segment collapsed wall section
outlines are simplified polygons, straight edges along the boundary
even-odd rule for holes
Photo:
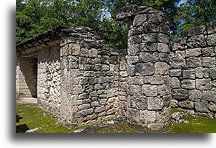
[[[209,23],[209,24],[195,27],[189,30],[186,36],[180,39],[176,39],[171,42],[170,63],[170,85],[172,89],[172,97],[173,99],[171,103],[173,107],[179,107],[185,109],[191,110],[192,113],[196,112],[195,113],[207,115],[213,118],[216,110],[215,101],[216,74],[215,73],[215,46],[216,42],[215,23]]]
[[[167,130],[170,126],[170,109],[169,104],[171,97],[171,93],[169,83],[169,68],[168,57],[170,49],[169,46],[169,22],[167,17],[161,12],[157,10],[143,6],[139,7],[135,5],[130,6],[125,8],[120,9],[117,14],[117,18],[128,23],[128,49],[126,58],[127,60],[127,70],[128,74],[127,81],[127,109],[126,116],[128,120],[130,126],[136,129],[147,132],[163,131]]]

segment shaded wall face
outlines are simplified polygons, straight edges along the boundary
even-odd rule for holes
[[[19,97],[37,97],[37,58],[35,58],[19,57],[18,59],[17,57],[16,75],[16,96]]]
[[[116,51],[110,51],[104,44],[100,39],[91,32],[86,33],[74,33],[69,37],[64,39],[61,44],[60,54],[61,58],[61,70],[62,74],[61,89],[61,106],[62,104],[61,113],[61,117],[64,122],[69,126],[74,125],[80,125],[87,124],[103,120],[114,117],[124,112],[119,109],[120,103],[118,91],[119,89],[119,53]],[[124,72],[120,74],[127,76]],[[122,72],[126,70],[122,67]],[[122,96],[121,100],[126,100]],[[125,109],[122,105],[122,110]]]
[[[49,47],[39,51],[38,56],[38,78],[37,82],[38,86],[37,85],[38,97],[38,101],[41,106],[55,113],[60,114],[60,107],[61,103],[60,96],[61,92],[60,91],[61,78],[60,63],[60,47],[58,46],[53,46]]]
[[[171,103],[173,107],[178,107],[188,109],[197,113],[206,114],[211,117],[214,117],[215,111],[216,110],[215,103],[215,84],[216,80],[215,69],[215,46],[216,42],[215,37],[216,37],[215,30],[215,25],[212,23],[210,23],[205,26],[199,26],[192,29],[188,31],[188,35],[183,38],[174,40],[171,43],[170,62],[171,66],[170,71],[170,83],[172,90],[172,95],[173,99]]]

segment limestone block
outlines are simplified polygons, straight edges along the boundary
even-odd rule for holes
[[[148,97],[148,110],[159,110],[163,108],[163,100],[161,98],[153,97]]]
[[[164,43],[158,43],[158,51],[161,52],[169,52],[169,48],[168,44]]]
[[[208,46],[215,46],[216,44],[216,39],[215,34],[210,34],[212,35],[208,35],[207,42]]]
[[[100,113],[104,111],[105,111],[105,107],[103,106],[99,107],[96,107],[95,110],[96,113]]]
[[[183,70],[183,78],[188,79],[195,79],[195,72],[192,68],[192,70]]]
[[[83,104],[79,106],[78,109],[81,110],[90,108],[90,104]]]
[[[144,43],[148,43],[148,42],[152,43],[156,43],[158,41],[157,37],[158,39],[158,34],[156,33],[149,33],[147,34],[142,34],[143,38],[142,36],[142,42]]]
[[[145,96],[157,96],[157,85],[143,85],[142,88],[142,92],[143,92]]]
[[[169,54],[167,53],[159,53],[158,57],[159,55],[159,59],[161,62],[165,62],[169,63],[170,61]]]
[[[190,68],[193,68],[201,66],[201,58],[197,57],[190,57],[186,59],[187,66]]]
[[[85,116],[90,115],[93,113],[93,108],[89,108],[91,109],[87,109],[80,111],[81,115],[81,116]]]
[[[199,90],[210,90],[211,88],[211,79],[196,79],[196,88]]]
[[[137,75],[141,75],[139,74],[144,75],[153,75],[155,72],[155,67],[153,63],[137,63],[135,66],[135,74]]]
[[[167,75],[169,72],[169,65],[167,63],[163,62],[156,62],[155,65],[155,74],[163,75]]]
[[[91,48],[89,51],[89,57],[97,57],[98,55],[98,50],[94,48]]]
[[[208,47],[206,48],[201,48],[202,54],[202,56],[206,57],[209,56],[213,56],[211,57],[215,56],[215,48],[213,47]]]
[[[184,89],[172,89],[172,97],[177,100],[184,100],[188,99],[188,90]]]
[[[208,104],[208,109],[213,112],[216,112],[216,105],[214,104],[210,104],[209,106]]]
[[[131,36],[129,39],[129,42],[131,45],[136,44],[138,44],[142,42],[141,37],[141,35],[133,35],[135,36]]]
[[[72,44],[71,51],[71,55],[79,55],[80,53],[80,45],[78,44]]]
[[[159,33],[158,36],[158,42],[163,43],[169,43],[169,36],[165,34]]]
[[[141,43],[140,46],[140,51],[157,51],[158,47],[158,43]]]
[[[187,101],[182,101],[178,103],[179,106],[183,108],[192,109],[194,108],[194,102],[193,101],[185,100]]]
[[[127,64],[134,64],[138,62],[139,61],[139,57],[137,56],[129,56],[125,57],[127,58]]]
[[[184,89],[194,89],[195,87],[195,80],[185,79],[181,81],[181,87]]]
[[[129,85],[133,84],[136,85],[142,85],[143,83],[143,78],[141,77],[142,78],[138,77],[129,77],[127,82],[128,82]]]
[[[126,114],[127,119],[132,122],[134,121],[139,122],[139,114],[140,114],[138,110],[130,108],[128,108]]]
[[[198,90],[190,90],[188,91],[189,99],[192,100],[201,99],[202,97],[202,92]]]
[[[202,99],[205,100],[209,101],[216,102],[215,93],[215,91],[213,90],[209,91],[202,91]]]
[[[142,111],[141,109],[140,114],[140,121],[145,123],[154,122],[156,121],[156,112],[154,111],[150,111],[146,110]]]
[[[204,69],[201,67],[197,67],[199,68],[196,68],[195,74],[197,78],[203,78],[204,76]]]
[[[180,69],[171,69],[169,72],[170,77],[171,76],[178,77],[182,75],[182,70]]]
[[[147,15],[145,14],[138,14],[140,15],[136,15],[133,21],[133,26],[141,26],[147,19]]]
[[[201,54],[201,48],[193,48],[191,49],[186,49],[186,57],[194,57],[202,55]]]
[[[212,68],[210,67],[215,67],[215,57],[202,57],[202,65],[203,67],[207,67]]]
[[[137,85],[129,85],[128,88],[128,93],[131,95],[136,96],[140,96],[142,93],[141,94],[142,90],[141,92],[141,86]]]
[[[158,87],[158,95],[163,96],[171,95],[170,94],[170,90],[169,85],[165,84],[161,85],[156,86]]]
[[[152,53],[146,52],[141,52],[139,55],[139,59],[143,62],[154,62],[158,61],[158,53],[156,52]]]
[[[215,68],[211,68],[210,71],[209,75],[212,80],[216,80],[216,72]]]
[[[168,81],[168,77],[166,76],[156,75],[152,75],[154,76],[145,76],[144,81],[145,84],[163,84],[167,82]]]
[[[173,88],[180,88],[180,82],[178,78],[176,77],[171,77],[170,80],[170,87]]]
[[[207,105],[202,102],[195,102],[195,110],[199,112],[209,112]]]

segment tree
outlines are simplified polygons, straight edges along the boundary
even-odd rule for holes
[[[216,8],[216,1],[214,0],[187,0],[187,2],[182,4],[178,9],[177,16],[176,14],[175,18],[179,23],[179,29],[178,36],[183,36],[187,31],[189,29],[194,26],[203,25],[207,24],[207,23],[212,21],[216,21],[216,14],[215,16]]]

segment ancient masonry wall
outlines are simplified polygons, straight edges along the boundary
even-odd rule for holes
[[[36,71],[37,63],[36,59],[32,58],[25,57],[19,57],[17,58],[16,73],[16,97],[17,99],[21,97],[37,97],[37,90],[36,92],[37,86],[37,81],[36,76],[37,78]]]
[[[38,103],[46,109],[47,109],[59,115],[60,113],[61,102],[60,95],[61,94],[60,89],[61,78],[60,63],[60,46],[59,45],[55,46],[48,47],[39,51],[38,56],[38,74],[37,85]]]
[[[120,100],[126,101],[124,97],[124,90],[119,92],[119,84],[124,82],[124,80],[119,81],[120,75],[126,77],[127,75],[125,67],[125,64],[121,62],[121,71],[119,71],[119,61],[121,56],[119,56],[120,52],[113,50],[108,49],[103,42],[92,30],[87,28],[78,27],[73,29],[73,31],[66,38],[62,40],[60,47],[61,73],[61,107],[61,117],[64,122],[68,125],[78,125],[87,124],[99,121],[118,116],[118,115],[125,114],[124,108],[120,102]],[[120,93],[121,97],[119,97],[119,93]]]
[[[162,131],[168,129],[170,126],[170,109],[169,104],[171,97],[171,93],[169,83],[169,71],[168,54],[170,50],[169,45],[169,23],[167,17],[161,12],[150,8],[144,7],[131,6],[127,8],[126,12],[125,9],[119,10],[117,17],[121,20],[126,20],[129,29],[128,38],[127,65],[128,78],[127,85],[127,111],[126,116],[130,125],[136,129],[144,131]]]
[[[199,114],[204,114],[214,118],[215,110],[216,112],[215,99],[216,76],[215,71],[215,46],[216,42],[215,23],[210,23],[202,26],[195,27],[188,31],[187,35],[183,38],[174,40],[170,43],[171,47],[170,58],[170,69],[169,73],[170,77],[170,85],[172,89],[172,99],[171,103],[173,107],[179,107],[184,109],[188,109]]]

